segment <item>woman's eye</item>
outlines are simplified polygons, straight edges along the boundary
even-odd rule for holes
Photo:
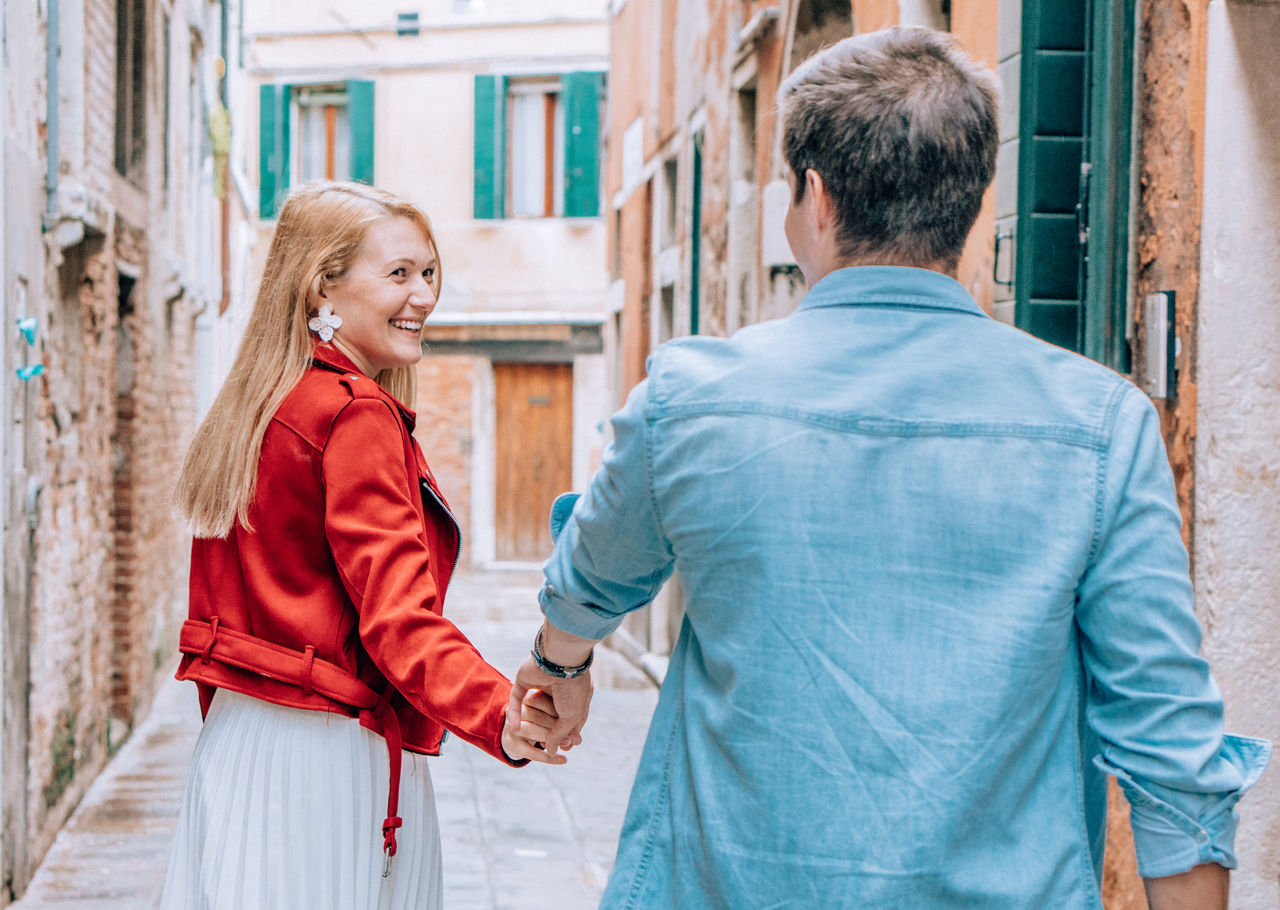
[[[429,280],[433,278],[435,274],[436,270],[434,267],[429,267],[422,272],[423,277]]]
[[[400,267],[396,269],[391,273],[392,277],[407,277],[407,271],[405,267]]]

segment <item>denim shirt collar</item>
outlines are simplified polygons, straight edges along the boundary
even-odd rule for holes
[[[860,266],[838,269],[828,274],[810,289],[798,306],[798,311],[822,307],[857,305],[910,309],[951,310],[978,316],[987,316],[960,283],[951,277],[932,270],[897,266]]]

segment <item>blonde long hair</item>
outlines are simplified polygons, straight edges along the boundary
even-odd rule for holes
[[[340,279],[358,256],[370,224],[384,217],[404,217],[419,226],[437,262],[433,290],[440,293],[439,255],[429,221],[419,209],[389,193],[356,183],[317,181],[297,186],[284,201],[269,249],[259,290],[236,358],[227,379],[195,435],[186,456],[176,490],[177,503],[197,537],[226,537],[236,523],[251,531],[248,514],[255,492],[261,446],[269,423],[288,393],[295,387],[311,364],[313,341],[306,325],[326,284]],[[412,408],[416,386],[414,366],[404,366],[382,371],[374,379],[393,396]]]

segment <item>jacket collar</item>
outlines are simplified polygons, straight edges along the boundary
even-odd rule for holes
[[[809,290],[798,306],[798,310],[837,306],[869,306],[908,309],[947,310],[985,317],[986,315],[960,283],[953,278],[931,270],[896,266],[860,266],[835,270],[823,278]]]
[[[349,357],[332,344],[324,342],[314,342],[312,349],[313,366],[332,372],[352,375],[359,378],[367,378],[381,393],[386,400],[394,405],[401,413],[412,432],[416,422],[416,413],[376,383],[373,379],[365,376]]]

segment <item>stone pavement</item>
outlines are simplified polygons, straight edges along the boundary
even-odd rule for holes
[[[611,866],[629,788],[657,693],[648,679],[614,652],[600,648],[594,671],[596,695],[582,746],[570,752],[566,767],[535,765],[514,771],[454,737],[446,745],[442,757],[431,762],[443,845],[446,910],[523,910],[553,906],[560,910],[594,910]],[[170,680],[160,690],[151,712],[96,781],[45,859],[24,898],[10,906],[18,910],[148,910],[157,906],[189,758],[200,724],[194,685]],[[525,570],[459,574],[448,593],[448,612],[490,661],[508,675],[521,663],[540,620],[534,598],[540,575]]]

